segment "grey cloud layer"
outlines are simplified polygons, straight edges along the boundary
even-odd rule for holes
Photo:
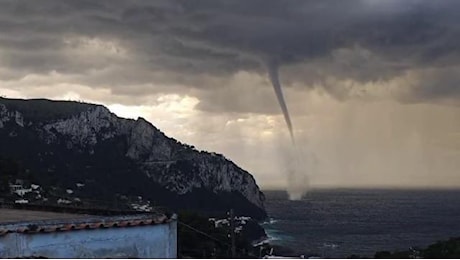
[[[95,87],[109,87],[115,94],[130,95],[141,95],[155,90],[148,84],[179,84],[199,89],[202,109],[219,110],[219,104],[207,98],[217,88],[224,87],[239,70],[265,75],[266,62],[276,60],[281,66],[283,83],[290,85],[311,86],[317,83],[337,97],[347,97],[347,90],[329,86],[323,82],[328,77],[365,82],[390,79],[413,70],[429,70],[432,76],[411,89],[410,96],[405,100],[428,101],[455,97],[453,103],[459,104],[460,88],[458,84],[460,33],[460,1],[393,1],[359,0],[351,1],[280,1],[276,0],[230,1],[207,0],[199,1],[72,1],[64,0],[44,1],[1,0],[0,5],[0,80],[14,80],[31,73],[44,74],[54,71],[70,75],[75,82]],[[99,53],[93,42],[84,42],[95,38],[108,45],[100,48],[112,48],[110,53]],[[77,51],[84,44],[95,48],[95,53]],[[130,85],[143,85],[145,88],[130,92]]]

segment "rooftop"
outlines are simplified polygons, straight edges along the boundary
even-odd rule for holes
[[[88,229],[107,228],[113,228],[139,226],[146,225],[154,225],[168,223],[176,219],[176,215],[168,216],[164,213],[154,212],[132,212],[123,215],[121,211],[117,216],[114,213],[106,215],[97,215],[57,212],[42,210],[16,209],[6,208],[0,208],[0,235],[4,235],[8,233],[42,233]]]

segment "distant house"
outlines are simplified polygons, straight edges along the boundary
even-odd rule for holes
[[[26,194],[33,191],[32,190],[31,188],[25,188],[21,189],[18,189],[13,192],[20,196],[24,196]]]
[[[11,192],[15,193],[20,196],[24,196],[27,193],[32,192],[32,188],[24,188],[22,184],[11,184],[9,185]]]
[[[23,189],[23,186],[20,184],[10,184],[9,186],[12,192],[14,192],[18,190]]]
[[[177,258],[177,219],[175,215],[169,217],[161,213],[135,214],[108,216],[104,216],[81,214],[72,214],[43,211],[15,209],[0,209],[0,258],[26,258],[33,257],[60,258]]]
[[[41,188],[40,187],[40,186],[35,184],[31,184],[31,188],[34,190]]]

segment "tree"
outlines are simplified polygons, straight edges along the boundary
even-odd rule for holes
[[[11,181],[18,176],[20,172],[20,168],[19,164],[15,161],[13,160],[0,157],[0,192],[3,194],[8,193],[10,189],[9,185],[10,181]]]

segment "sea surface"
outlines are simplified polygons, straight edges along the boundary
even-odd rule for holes
[[[268,235],[271,243],[288,247],[294,250],[297,254],[316,255],[327,258],[343,258],[353,254],[363,256],[371,257],[378,251],[406,250],[412,247],[424,247],[439,240],[446,240],[451,237],[460,237],[460,190],[384,190],[327,189],[311,191],[300,201],[290,201],[284,191],[264,191],[267,199],[266,206],[270,219],[262,224]]]

